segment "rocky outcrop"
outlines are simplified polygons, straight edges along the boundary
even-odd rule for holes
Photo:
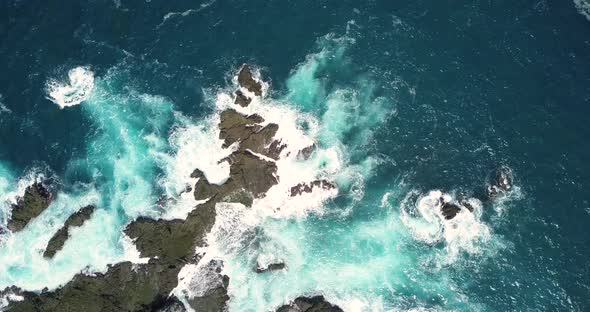
[[[86,206],[70,216],[66,221],[63,227],[59,229],[56,233],[50,240],[43,255],[46,258],[52,258],[60,250],[61,250],[66,241],[69,237],[69,229],[72,227],[79,227],[83,225],[85,221],[89,220],[94,211],[95,207],[93,206]]]
[[[261,83],[254,79],[251,70],[250,66],[246,64],[243,64],[238,74],[238,82],[240,86],[255,94],[257,96],[262,96],[262,87]]]
[[[226,147],[235,143],[240,144],[233,154],[224,159],[230,166],[230,175],[227,181],[220,185],[210,183],[201,171],[195,170],[191,176],[199,179],[193,189],[195,200],[205,200],[187,215],[186,219],[164,220],[141,217],[130,223],[124,231],[134,242],[141,256],[150,258],[148,263],[134,264],[127,262],[118,263],[109,267],[106,273],[90,276],[80,273],[64,286],[54,291],[38,293],[24,292],[25,301],[11,303],[7,311],[170,311],[179,307],[178,299],[169,298],[170,291],[176,287],[178,282],[177,276],[181,268],[188,263],[197,263],[200,259],[195,256],[195,248],[206,245],[205,238],[215,223],[217,203],[226,202],[241,203],[250,207],[253,199],[263,197],[270,188],[278,183],[276,177],[277,167],[273,159],[277,159],[284,145],[273,139],[279,127],[275,124],[261,125],[263,118],[257,115],[246,116],[231,109],[221,112],[220,135]],[[230,279],[226,276],[221,276],[222,283],[199,296],[187,299],[191,307],[197,311],[224,311],[228,298],[227,291]],[[262,85],[252,77],[251,69],[246,65],[239,70],[238,81],[241,86],[258,96],[262,95]],[[49,201],[40,201],[44,194],[38,187],[31,190],[29,197],[25,196],[24,203],[32,202],[35,207],[46,207]]]
[[[290,195],[293,197],[294,196],[300,195],[304,193],[311,193],[314,189],[315,188],[320,188],[326,190],[335,189],[336,187],[334,184],[326,180],[316,180],[309,183],[300,183],[295,186],[292,187],[290,191]]]
[[[232,109],[224,110],[220,115],[220,139],[224,140],[223,147],[227,147],[237,142],[239,143],[239,149],[243,151],[249,150],[255,153],[261,154],[276,160],[285,146],[273,138],[278,130],[278,125],[271,123],[265,126],[260,125],[265,121],[262,117],[256,114],[247,116],[239,113]]]
[[[276,310],[278,312],[344,312],[341,308],[326,301],[323,296],[316,296],[312,297],[299,297],[295,299],[291,304],[285,305],[281,307]]]
[[[255,272],[258,273],[263,273],[273,271],[283,270],[285,268],[285,264],[283,262],[279,262],[277,263],[273,263],[265,265],[261,265],[260,263],[257,263],[255,268],[254,269]]]
[[[445,202],[441,197],[441,211],[443,216],[448,220],[453,219],[461,210],[461,208],[457,205],[449,202]]]
[[[40,182],[36,182],[26,188],[24,195],[21,197],[17,198],[17,203],[12,205],[11,212],[11,216],[8,222],[8,229],[13,232],[21,231],[30,221],[40,215],[50,204],[54,198],[54,195],[44,183]]]

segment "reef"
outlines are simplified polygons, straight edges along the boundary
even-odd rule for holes
[[[203,172],[196,169],[191,176],[198,179],[193,189],[195,200],[202,201],[183,219],[165,220],[140,217],[133,221],[125,228],[124,233],[133,240],[141,256],[150,260],[146,263],[121,262],[110,266],[106,272],[90,275],[79,273],[69,282],[56,290],[37,293],[10,288],[10,291],[24,297],[22,301],[11,302],[6,311],[185,311],[178,298],[169,295],[178,284],[178,273],[185,264],[197,264],[201,258],[195,254],[196,248],[206,245],[205,237],[211,230],[216,220],[216,204],[224,202],[239,203],[250,207],[254,199],[263,197],[270,188],[278,183],[276,175],[277,167],[274,160],[278,159],[286,145],[274,138],[279,126],[271,123],[264,124],[264,119],[258,115],[244,115],[233,109],[228,109],[220,113],[219,129],[224,148],[236,144],[232,154],[219,162],[227,162],[230,166],[229,178],[222,184],[211,184]],[[33,184],[14,210],[11,230],[19,230],[48,206],[53,196],[40,184]],[[187,299],[190,306],[197,311],[223,311],[229,298],[227,292],[229,278],[221,274],[221,269],[215,269],[212,273],[217,274],[221,283],[203,294]],[[80,226],[89,218],[94,208],[88,206],[69,218],[65,224],[51,240],[44,255],[50,258],[62,247],[72,226]],[[240,87],[258,96],[262,96],[262,84],[254,78],[249,65],[243,65],[237,74]],[[302,311],[341,311],[318,297],[309,299],[297,298],[294,305],[304,307],[311,306]],[[311,191],[314,187],[331,188],[336,187],[328,181],[320,180],[294,187],[291,192],[298,193]],[[252,100],[239,89],[236,93],[236,105],[247,106]],[[265,271],[283,268],[284,264],[270,265]],[[308,155],[312,152],[311,148],[300,153]],[[320,310],[329,307],[333,310]]]
[[[28,223],[33,219],[39,216],[50,204],[56,195],[54,194],[44,182],[36,182],[27,187],[23,196],[17,198],[16,204],[13,204],[11,208],[11,216],[7,224],[8,229],[13,232],[18,232],[25,228]]]
[[[325,299],[323,296],[316,296],[312,297],[299,297],[294,300],[290,304],[279,307],[276,311],[279,312],[344,312],[341,308],[336,305],[334,305],[327,301]]]
[[[63,227],[59,229],[53,237],[49,241],[45,251],[43,255],[46,258],[53,258],[56,253],[63,248],[63,246],[69,237],[69,229],[72,227],[79,227],[83,225],[86,221],[90,219],[95,209],[95,206],[86,206],[70,216],[65,222]]]

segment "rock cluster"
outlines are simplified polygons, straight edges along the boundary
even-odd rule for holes
[[[178,284],[177,276],[182,267],[189,263],[198,263],[201,259],[195,255],[195,248],[206,245],[205,236],[213,227],[216,217],[216,204],[223,202],[240,203],[250,207],[254,199],[263,197],[270,188],[278,183],[276,175],[277,167],[274,161],[278,159],[285,145],[274,138],[279,126],[271,123],[264,124],[264,119],[258,115],[244,115],[233,109],[228,109],[220,113],[220,138],[224,141],[223,146],[237,145],[234,152],[224,160],[231,166],[228,180],[221,185],[209,183],[203,172],[197,169],[191,176],[199,179],[193,189],[195,199],[203,202],[189,213],[186,219],[164,220],[139,217],[125,228],[124,233],[132,239],[141,256],[150,258],[147,263],[137,264],[122,262],[109,266],[106,272],[90,276],[79,272],[70,282],[55,290],[38,293],[10,289],[24,297],[23,301],[11,303],[6,311],[160,311],[165,312],[186,311],[178,298],[168,295]],[[10,230],[20,230],[35,216],[48,206],[53,197],[40,183],[30,187],[15,209]],[[209,273],[218,275],[220,283],[200,296],[187,298],[188,303],[195,311],[224,311],[228,300],[227,289],[230,281],[218,268]],[[64,226],[51,240],[45,252],[45,257],[52,257],[63,245],[68,235],[68,229],[73,226],[79,226],[91,216],[93,208],[87,207],[70,217]],[[337,307],[325,302],[322,297],[305,298],[301,297],[279,311],[295,311],[289,307],[294,307],[302,311],[342,311]],[[241,88],[256,96],[262,96],[262,84],[254,78],[249,65],[243,65],[238,74],[238,81]],[[334,188],[333,184],[323,180],[297,185],[291,191],[292,195],[308,192],[317,187]],[[236,93],[235,105],[246,106],[253,100],[239,89]],[[285,268],[284,262],[260,269],[264,272]],[[308,158],[315,146],[299,153]]]
[[[275,124],[261,125],[264,121],[259,115],[246,116],[231,109],[221,112],[220,130],[224,145],[239,144],[235,152],[225,159],[230,165],[230,177],[223,185],[210,184],[202,172],[196,169],[192,176],[199,178],[194,188],[195,199],[205,201],[190,212],[185,220],[157,220],[141,217],[129,224],[123,232],[133,240],[142,257],[150,257],[149,263],[139,264],[124,262],[111,265],[105,273],[91,276],[80,273],[62,287],[54,291],[41,293],[19,292],[26,300],[11,303],[6,311],[182,311],[177,298],[169,298],[169,294],[177,285],[177,277],[181,268],[188,263],[196,263],[200,260],[194,256],[196,247],[205,245],[205,237],[215,222],[216,214],[215,207],[218,202],[237,202],[250,206],[254,198],[262,197],[270,187],[276,184],[276,164],[268,159],[277,159],[284,145],[273,138],[279,126]],[[22,229],[29,221],[47,207],[53,197],[40,183],[29,188],[14,210],[9,226],[14,231]],[[223,283],[200,297],[188,298],[188,302],[196,311],[221,311],[225,309],[229,279],[225,276],[220,276]],[[45,253],[50,258],[66,241],[68,228],[83,223],[91,213],[89,207],[72,216],[51,241]],[[257,96],[262,94],[262,85],[253,78],[249,66],[243,65],[238,75],[239,85]],[[248,106],[249,100],[237,104]]]

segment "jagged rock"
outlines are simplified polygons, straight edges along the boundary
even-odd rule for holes
[[[292,197],[295,196],[300,195],[304,193],[310,193],[314,190],[312,189],[319,187],[325,190],[334,189],[337,187],[332,183],[328,181],[324,180],[316,180],[309,183],[301,183],[297,185],[292,187],[290,191]]]
[[[260,123],[264,122],[263,118],[256,114],[248,116],[239,113],[232,109],[224,110],[220,115],[220,139],[224,140],[223,147],[227,147],[236,142],[240,142],[239,149],[243,151],[250,150],[255,153],[261,154],[274,159],[278,159],[281,151],[287,146],[273,139],[278,129],[278,125],[272,123],[263,127]]]
[[[47,186],[40,182],[36,182],[25,189],[25,194],[17,199],[17,203],[12,205],[11,217],[8,221],[8,229],[13,232],[21,231],[30,221],[40,215],[50,204],[54,198],[54,194],[49,190]]]
[[[170,296],[172,297],[167,298],[165,302],[163,303],[161,307],[154,311],[161,312],[186,312],[186,309],[181,301],[175,296]]]
[[[258,157],[247,151],[236,151],[224,160],[230,163],[230,176],[226,182],[222,185],[210,184],[201,172],[193,172],[193,177],[200,177],[195,187],[194,193],[197,200],[202,200],[215,197],[218,200],[224,202],[239,202],[249,206],[251,203],[251,199],[261,197],[269,188],[278,183],[275,176],[277,169],[275,162],[265,160]],[[250,198],[247,203],[243,202],[245,196]]]
[[[325,299],[323,296],[315,296],[313,297],[298,297],[291,303],[278,308],[276,311],[279,312],[344,312],[341,308],[336,305],[333,305],[327,301]]]
[[[488,198],[492,200],[496,198],[500,195],[509,191],[512,189],[513,181],[513,177],[511,169],[505,166],[501,166],[495,170],[489,183],[487,190]]]
[[[46,258],[52,258],[58,251],[62,249],[66,241],[69,237],[69,231],[70,227],[79,227],[83,225],[85,221],[89,220],[95,209],[95,206],[86,206],[70,216],[65,222],[63,227],[58,230],[57,232],[50,240],[43,255]]]
[[[453,219],[461,210],[461,208],[457,205],[447,202],[443,202],[441,209],[442,215],[448,220]]]
[[[235,92],[236,97],[234,103],[243,107],[244,107],[248,106],[251,102],[251,99],[245,95],[239,90]]]
[[[313,153],[316,149],[316,145],[314,144],[311,145],[299,151],[297,155],[297,158],[301,160],[307,160]]]
[[[262,96],[262,86],[259,82],[254,79],[249,65],[244,64],[241,68],[238,74],[238,82],[241,87],[245,88],[251,92],[253,92],[257,96]]]
[[[282,270],[285,268],[285,264],[282,262],[278,262],[280,263],[272,263],[265,266],[263,266],[258,263],[254,269],[255,272],[257,273],[261,273],[273,271]]]

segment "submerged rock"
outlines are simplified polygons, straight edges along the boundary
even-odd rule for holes
[[[86,206],[81,209],[69,217],[64,224],[50,240],[43,255],[46,258],[52,258],[58,251],[62,249],[66,241],[69,237],[69,231],[70,227],[79,227],[83,225],[85,221],[89,220],[95,209],[95,206]]]
[[[280,262],[276,263],[272,263],[265,266],[264,266],[259,263],[257,263],[255,268],[254,269],[255,272],[258,273],[263,273],[273,271],[283,270],[285,268],[285,264],[283,262]]]
[[[36,182],[26,188],[24,195],[21,197],[17,198],[17,203],[12,205],[11,217],[8,221],[8,229],[13,232],[21,231],[30,221],[40,215],[51,203],[54,198],[54,194],[50,191],[46,185],[40,182]]]
[[[341,308],[336,305],[334,305],[327,301],[325,299],[323,296],[315,296],[313,297],[298,297],[291,303],[278,308],[276,311],[279,312],[344,312]]]
[[[487,190],[488,198],[492,200],[505,193],[511,190],[513,183],[513,179],[512,170],[505,166],[501,166],[494,171],[490,180]]]
[[[300,195],[304,193],[310,193],[312,192],[314,188],[320,188],[326,190],[335,189],[336,187],[334,184],[326,180],[316,180],[309,183],[301,183],[291,188],[290,193],[292,197],[295,196]]]
[[[240,86],[255,94],[257,96],[262,96],[262,86],[260,82],[256,81],[253,77],[250,66],[246,64],[243,64],[238,74],[238,82]]]

